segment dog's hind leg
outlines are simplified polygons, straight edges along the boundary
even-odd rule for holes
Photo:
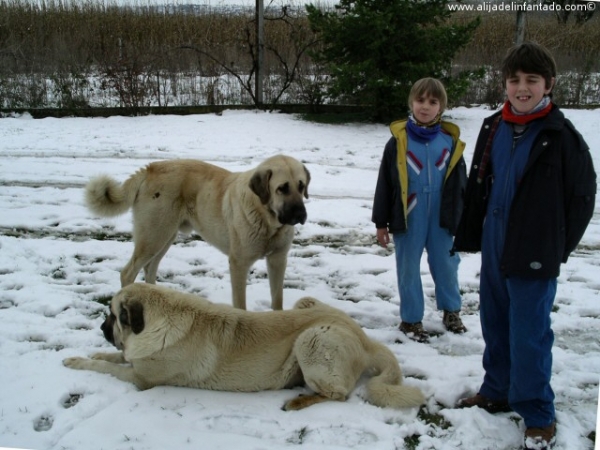
[[[134,253],[131,258],[122,270],[120,274],[121,286],[122,288],[130,284],[134,283],[135,279],[137,275],[141,269],[146,263],[146,261],[140,259],[140,256],[136,256],[135,249]]]
[[[167,252],[177,237],[177,231],[168,242],[164,246],[144,267],[145,283],[156,284],[156,280],[158,268],[160,262]]]
[[[149,228],[146,224],[139,226],[134,219],[134,251],[131,258],[121,272],[121,286],[124,287],[134,282],[141,269],[145,267],[146,282],[155,284],[156,278],[156,273],[160,261],[177,235],[178,231],[177,225],[171,221],[162,221],[152,224],[153,228]]]
[[[365,367],[362,346],[352,331],[333,325],[328,325],[306,329],[298,338],[294,346],[294,352],[297,358],[306,384],[316,394],[297,398],[289,401],[283,406],[285,410],[299,409],[326,401],[344,401],[354,388]]]
[[[321,302],[312,297],[303,297],[296,302],[294,306],[294,309],[305,309],[312,308],[318,305],[321,305]]]
[[[331,401],[332,399],[316,394],[310,395],[301,395],[286,402],[282,408],[282,410],[286,411],[299,410],[319,403]]]

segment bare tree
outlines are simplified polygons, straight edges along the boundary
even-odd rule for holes
[[[575,22],[577,25],[581,25],[591,19],[594,13],[592,9],[587,7],[586,3],[576,0],[543,0],[542,4],[554,4],[555,8],[554,13],[557,19],[558,23],[563,25],[567,23],[570,16],[574,17]]]
[[[277,14],[264,15],[265,24],[271,24],[274,28],[276,24],[283,25],[277,28],[284,35],[285,39],[277,39],[269,32],[270,26],[265,26],[264,49],[264,60],[263,75],[268,78],[271,89],[269,93],[269,104],[273,106],[279,103],[283,95],[295,81],[299,71],[299,67],[311,47],[316,44],[317,39],[306,21],[294,16],[289,7],[283,5]],[[249,20],[246,25],[236,46],[246,50],[250,63],[245,69],[241,66],[234,66],[212,52],[194,44],[180,45],[180,49],[192,50],[209,60],[224,71],[238,80],[242,89],[248,94],[257,108],[263,108],[263,101],[257,81],[259,74],[259,66],[261,58],[259,44],[255,34],[256,28],[253,20]]]

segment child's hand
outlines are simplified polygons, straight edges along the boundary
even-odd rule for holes
[[[387,247],[390,242],[390,239],[388,229],[386,228],[378,228],[377,231],[377,240],[380,245],[384,248],[388,248]]]

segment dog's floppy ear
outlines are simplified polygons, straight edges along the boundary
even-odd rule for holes
[[[253,175],[250,181],[249,186],[252,191],[260,198],[262,204],[267,204],[270,199],[270,195],[269,183],[273,173],[271,169],[256,171]]]
[[[139,334],[143,331],[145,326],[144,317],[144,310],[143,305],[139,302],[133,301],[126,304],[128,305],[121,304],[121,309],[119,315],[119,320],[122,325],[130,326],[134,334]]]
[[[311,176],[309,170],[303,165],[304,170],[306,175],[306,184],[304,188],[304,196],[307,200],[309,197],[308,191],[308,187],[309,185],[311,180]]]
[[[155,314],[148,314],[151,318],[146,325],[146,332],[138,335],[130,335],[125,348],[125,355],[128,360],[144,358],[148,357],[153,354],[164,350],[175,344],[189,333],[194,322],[194,316],[188,312],[166,310],[161,312],[166,316],[158,316]]]

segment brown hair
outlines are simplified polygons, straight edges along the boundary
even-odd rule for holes
[[[440,113],[445,111],[447,104],[447,94],[443,84],[439,79],[427,77],[429,78],[423,78],[415,82],[410,91],[408,98],[408,105],[410,110],[412,110],[412,104],[415,99],[422,97],[426,97],[430,96],[440,101]]]
[[[527,42],[512,47],[508,51],[502,64],[502,75],[505,82],[509,78],[515,75],[517,71],[522,71],[523,73],[536,74],[544,78],[546,85],[546,89],[552,88],[552,79],[556,77],[557,67],[554,59],[552,55],[546,48],[539,44],[532,42]]]

